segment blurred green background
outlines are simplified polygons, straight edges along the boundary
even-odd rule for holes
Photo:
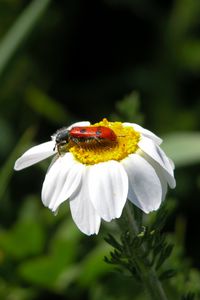
[[[200,1],[194,0],[89,0],[60,0],[56,1],[44,0],[26,1],[18,0],[0,0],[0,158],[1,162],[0,183],[0,300],[60,300],[77,299],[102,300],[126,299],[143,300],[148,299],[140,285],[129,277],[114,272],[114,268],[103,261],[104,256],[109,254],[110,248],[103,239],[107,232],[116,232],[115,222],[102,224],[99,236],[86,237],[80,232],[73,223],[68,209],[68,205],[64,204],[56,217],[43,206],[40,199],[41,186],[49,161],[45,161],[18,174],[13,171],[14,160],[31,146],[48,140],[52,134],[59,128],[80,120],[98,121],[105,117],[116,120],[137,122],[164,138],[163,147],[176,164],[177,189],[169,192],[165,205],[171,212],[164,230],[169,240],[175,243],[173,254],[167,263],[177,270],[177,276],[163,283],[169,299],[179,299],[179,295],[192,291],[196,293],[196,299],[200,299],[200,241],[199,237],[200,193],[200,51]]]

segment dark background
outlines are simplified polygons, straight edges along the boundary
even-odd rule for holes
[[[31,2],[16,0],[0,1],[0,63],[7,62],[0,72],[0,158],[1,162],[0,187],[1,208],[0,213],[0,299],[10,300],[67,299],[117,299],[129,299],[134,292],[132,299],[140,300],[147,299],[137,283],[132,284],[131,280],[111,272],[112,268],[103,262],[103,258],[109,250],[103,239],[103,234],[112,229],[112,224],[104,224],[98,237],[86,237],[81,234],[72,222],[66,204],[55,218],[40,202],[40,193],[43,177],[48,166],[48,161],[19,173],[13,173],[13,165],[16,158],[32,145],[46,141],[59,128],[80,120],[99,121],[105,117],[116,120],[137,122],[161,136],[166,138],[166,146],[170,136],[176,133],[179,141],[179,134],[198,132],[200,127],[200,94],[199,90],[200,74],[200,2],[195,0],[159,1],[153,0],[51,1],[39,18],[33,22],[31,29],[13,51],[7,61],[2,49],[11,27],[17,28],[16,23]],[[176,245],[172,256],[169,261],[169,265],[177,270],[177,276],[164,284],[170,299],[179,299],[177,296],[190,290],[200,294],[200,274],[198,270],[200,266],[200,242],[198,233],[200,208],[199,199],[200,186],[199,167],[200,139],[198,134],[194,143],[185,136],[183,148],[176,146],[170,154],[177,164],[176,174],[177,186],[176,191],[170,191],[165,205],[171,212],[164,230]],[[196,160],[192,161],[187,155],[195,147],[197,154]],[[178,158],[182,151],[186,153],[186,158],[179,162]],[[23,28],[27,28],[28,21],[24,21]],[[19,31],[14,36],[17,41]],[[30,17],[34,13],[29,11]]]

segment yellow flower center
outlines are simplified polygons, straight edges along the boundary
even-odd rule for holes
[[[91,165],[106,161],[113,160],[120,161],[126,157],[130,154],[135,152],[138,148],[138,143],[140,138],[140,134],[133,129],[133,128],[129,126],[125,126],[120,122],[110,122],[106,119],[103,119],[101,122],[93,124],[91,127],[103,126],[111,129],[117,135],[116,141],[110,141],[105,139],[97,140],[93,139],[88,141],[77,143],[77,144],[72,141],[70,141],[68,145],[68,149],[78,161],[82,163],[87,165]]]

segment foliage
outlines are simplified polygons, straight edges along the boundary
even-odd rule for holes
[[[105,257],[105,261],[118,266],[118,265],[128,270],[134,277],[142,282],[143,278],[142,271],[137,262],[137,259],[143,263],[147,270],[151,268],[159,271],[161,267],[165,261],[171,254],[173,248],[173,244],[168,244],[164,235],[160,232],[164,223],[167,214],[160,210],[156,217],[156,220],[152,223],[150,227],[142,227],[136,236],[133,235],[129,228],[128,220],[126,220],[126,224],[121,227],[123,227],[123,231],[120,237],[120,242],[117,241],[113,235],[109,234],[106,240],[113,248],[114,246],[114,252],[110,252],[111,258]],[[162,280],[167,279],[174,275],[174,270],[168,269],[170,270],[165,270],[160,273],[159,278]]]

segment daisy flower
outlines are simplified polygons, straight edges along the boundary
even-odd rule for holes
[[[89,235],[98,233],[100,225],[102,219],[108,222],[121,216],[124,205],[128,199],[145,213],[157,210],[164,199],[166,195],[168,185],[173,189],[176,184],[174,177],[174,164],[166,155],[160,147],[162,140],[150,131],[134,123],[109,122],[106,118],[100,122],[92,125],[86,121],[73,124],[66,129],[62,129],[52,136],[51,140],[31,148],[22,155],[15,163],[14,170],[21,170],[54,155],[54,158],[47,172],[42,188],[42,194],[41,196],[43,204],[56,213],[59,207],[64,201],[68,200],[73,220],[82,232]],[[113,134],[116,137],[112,139],[99,139],[95,137],[91,139],[72,139],[67,140],[61,139],[63,132],[68,133],[76,126],[90,128],[100,126],[107,127]],[[61,143],[57,143],[60,138]]]

